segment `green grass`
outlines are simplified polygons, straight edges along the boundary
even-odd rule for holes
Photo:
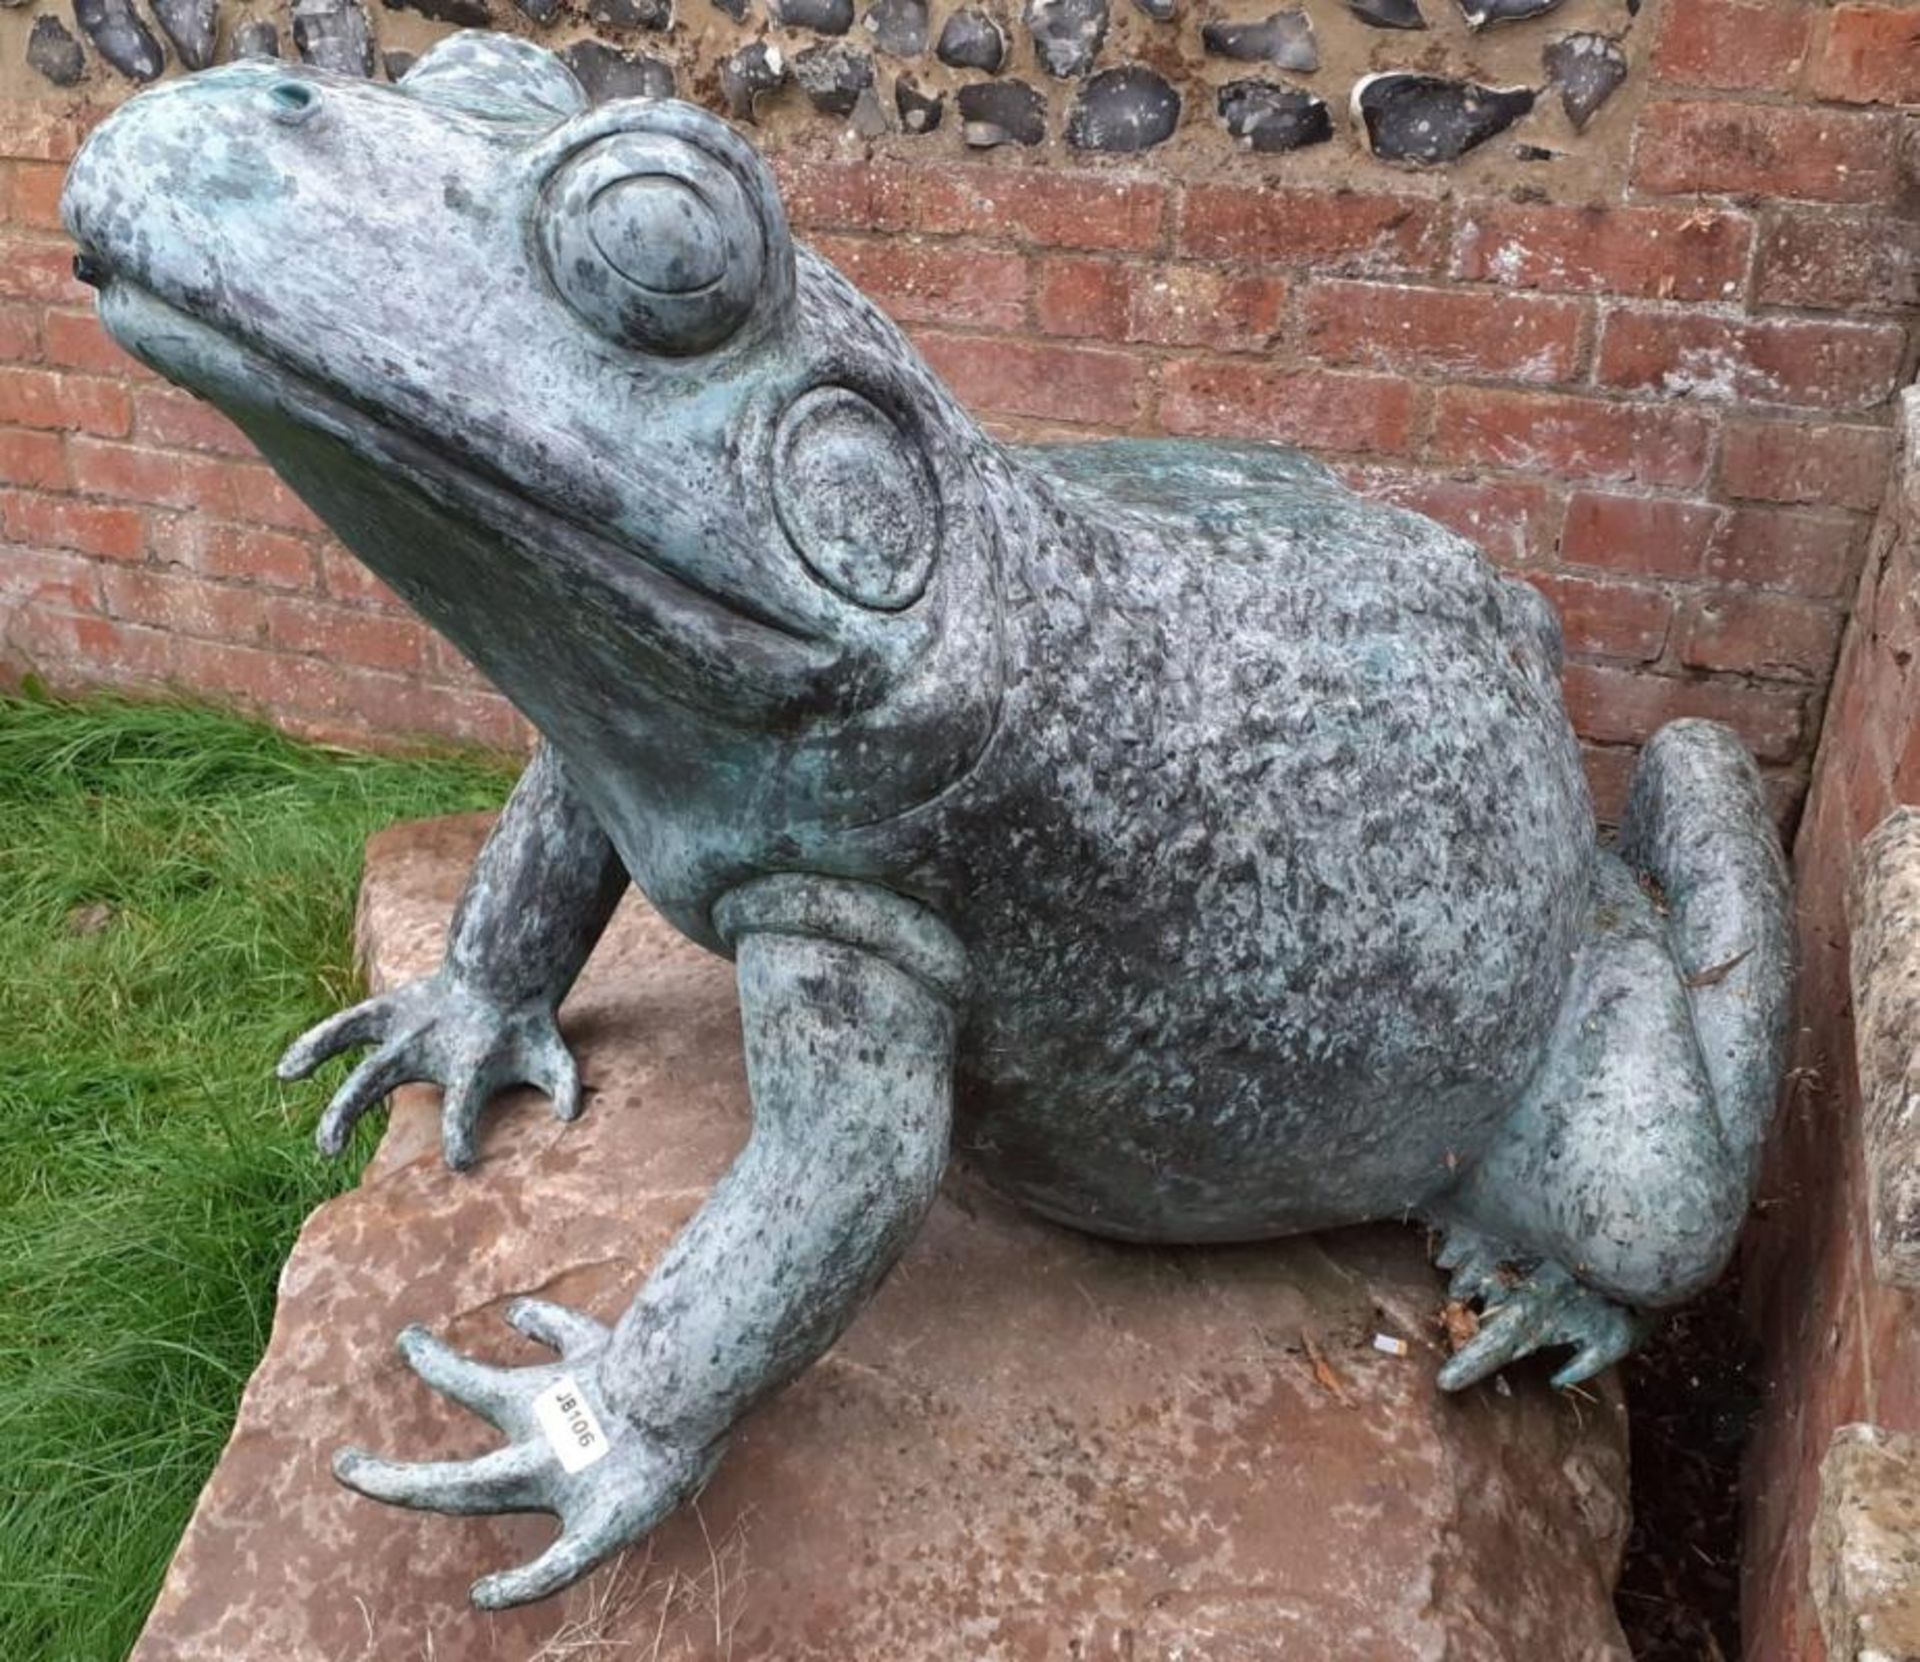
[[[112,701],[71,704],[0,696],[0,1657],[12,1662],[118,1662],[131,1646],[196,1496],[226,1438],[239,1394],[267,1339],[277,1272],[305,1215],[354,1179],[372,1133],[347,1162],[323,1163],[307,1136],[338,1062],[319,1081],[282,1089],[270,1072],[281,1046],[309,1024],[357,996],[349,929],[364,837],[398,819],[497,804],[509,784],[501,763],[476,757],[379,758],[296,744],[261,726],[203,709]]]

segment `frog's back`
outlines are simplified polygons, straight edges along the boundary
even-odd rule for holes
[[[1202,1238],[1284,1232],[1392,1214],[1433,1192],[1488,1133],[1536,1062],[1568,956],[1591,835],[1590,807],[1558,690],[1551,610],[1437,524],[1356,497],[1319,464],[1281,449],[1156,441],[1017,450],[1031,516],[1005,584],[1011,670],[999,736],[974,777],[941,806],[940,860],[985,989],[963,1049],[963,1147],[973,1147],[999,1183],[1042,1211],[1125,1235]]]

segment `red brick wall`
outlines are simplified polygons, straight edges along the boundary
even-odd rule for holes
[[[1586,160],[1538,165],[1476,157],[1447,173],[1251,157],[1229,169],[923,151],[932,160],[784,158],[796,224],[907,326],[968,403],[1006,432],[1230,435],[1299,442],[1333,459],[1358,486],[1443,518],[1540,584],[1562,608],[1571,655],[1566,685],[1605,811],[1617,805],[1637,742],[1670,716],[1705,713],[1732,722],[1764,760],[1784,813],[1801,793],[1847,602],[1889,456],[1888,399],[1907,374],[1920,235],[1904,215],[1905,119],[1890,103],[1920,95],[1919,9],[1669,0],[1637,18],[1634,95],[1596,121]],[[223,424],[136,370],[102,338],[70,278],[53,208],[60,170],[88,116],[15,96],[0,104],[0,582],[0,662],[65,683],[166,681],[255,702],[303,727],[378,738],[422,730],[504,742],[518,730],[498,701],[343,558]]]

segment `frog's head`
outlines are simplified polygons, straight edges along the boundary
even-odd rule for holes
[[[964,766],[990,729],[999,655],[992,449],[886,321],[829,266],[793,243],[768,169],[719,119],[675,100],[631,100],[594,109],[554,55],[508,37],[467,34],[439,44],[394,88],[265,61],[235,64],[142,93],[93,134],[71,169],[62,210],[110,333],[151,366],[226,410],[342,538],[478,661],[543,728],[564,738],[679,708],[703,735],[775,737],[787,748],[888,753],[820,790],[902,807]]]

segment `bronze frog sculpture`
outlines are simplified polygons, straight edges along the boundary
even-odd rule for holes
[[[629,882],[690,938],[736,960],[755,1124],[747,1146],[613,1328],[548,1303],[520,1302],[509,1319],[561,1353],[550,1367],[485,1367],[410,1329],[400,1345],[422,1378],[504,1430],[508,1446],[468,1463],[408,1465],[343,1451],[338,1475],[372,1497],[449,1511],[550,1509],[564,1528],[544,1556],[475,1586],[488,1607],[550,1594],[695,1493],[743,1412],[826,1350],[911,1239],[953,1154],[1051,1220],[1135,1242],[1241,1241],[1384,1218],[1426,1220],[1484,1324],[1440,1378],[1455,1389],[1538,1347],[1573,1346],[1558,1380],[1580,1381],[1626,1353],[1652,1313],[1704,1288],[1732,1250],[1776,1088],[1789,977],[1785,869],[1752,763],[1726,729],[1696,721],[1664,728],[1642,756],[1617,854],[1601,847],[1557,679],[1558,627],[1548,604],[1427,519],[1357,498],[1315,462],[1272,446],[1132,441],[1012,448],[986,438],[883,315],[790,233],[767,167],[721,120],[679,101],[629,100],[595,108],[552,54],[504,36],[461,34],[437,46],[392,88],[273,62],[237,63],[143,93],[103,124],[72,166],[63,208],[107,329],[143,361],[223,409],[342,540],[488,673],[545,739],[473,872],[439,973],[334,1017],[289,1049],[289,1078],[348,1046],[374,1045],[320,1121],[324,1149],[402,1081],[440,1082],[447,1161],[469,1164],[484,1102],[515,1081],[539,1085],[568,1119],[581,1093],[555,1012]]]

